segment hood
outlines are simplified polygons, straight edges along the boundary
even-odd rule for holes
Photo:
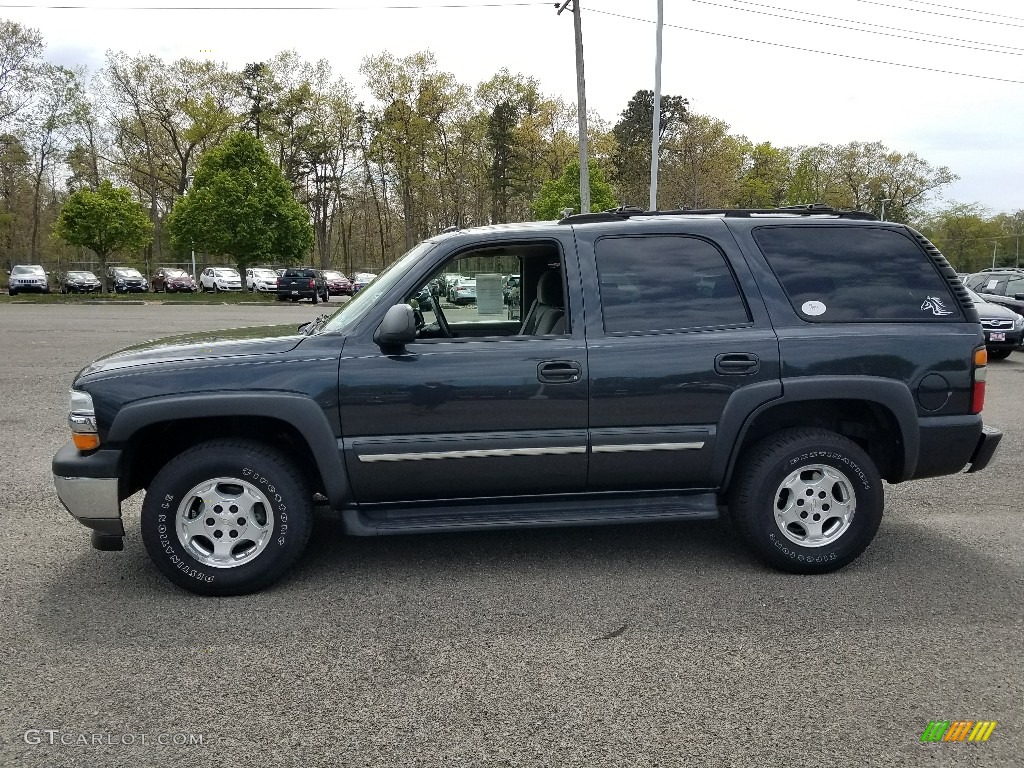
[[[986,300],[984,303],[974,303],[979,316],[983,320],[1016,320],[1018,314],[1007,307]]]
[[[250,327],[188,334],[147,341],[121,350],[95,361],[80,371],[78,378],[148,365],[158,365],[172,362],[195,361],[282,354],[295,348],[306,336],[297,332],[296,324]]]

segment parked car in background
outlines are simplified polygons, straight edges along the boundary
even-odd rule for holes
[[[108,270],[108,277],[113,289],[114,293],[147,292],[149,287],[147,279],[137,269],[130,267],[110,267]]]
[[[287,268],[278,281],[277,295],[278,301],[309,299],[315,304],[320,301],[327,302],[329,298],[328,288],[321,272],[313,267],[299,267]]]
[[[476,278],[460,277],[449,289],[448,298],[449,302],[456,305],[468,303],[475,303],[477,299],[476,288]]]
[[[970,296],[978,312],[985,335],[986,348],[991,359],[1005,359],[1014,351],[1021,349],[1024,344],[1024,317],[1006,307],[987,301],[974,291],[967,289]]]
[[[193,292],[197,290],[194,278],[182,269],[167,267],[159,267],[151,277],[150,284],[153,292],[165,292],[169,293],[182,291]]]
[[[50,293],[50,289],[47,274],[41,265],[15,265],[9,273],[9,280],[8,291],[11,296],[26,292]]]
[[[964,282],[967,287],[977,293],[986,301],[1007,307],[1020,315],[1024,315],[1024,270],[1011,268],[997,269],[990,269],[970,275]]]
[[[351,281],[344,274],[339,271],[333,270],[324,270],[323,275],[328,287],[329,295],[333,296],[340,295],[346,295],[351,296],[353,293],[353,286]]]
[[[251,292],[273,292],[277,290],[278,285],[279,275],[273,270],[263,267],[254,267],[252,268],[247,268],[245,280],[247,290]]]
[[[80,293],[99,293],[102,289],[102,285],[100,280],[91,271],[77,270],[71,270],[58,275],[57,282],[61,294]]]
[[[513,291],[519,287],[520,283],[520,275],[508,275],[504,281],[502,289],[503,295],[503,301],[506,305],[510,304],[510,301]]]
[[[242,281],[240,275],[235,269],[227,267],[207,267],[201,275],[199,287],[202,292],[211,291],[215,292],[228,291],[242,291]]]
[[[373,273],[361,272],[357,272],[353,277],[352,282],[353,290],[353,294],[359,291],[371,282],[377,275]]]

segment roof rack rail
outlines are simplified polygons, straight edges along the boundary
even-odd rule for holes
[[[745,208],[679,209],[671,210],[646,210],[635,207],[622,207],[601,212],[569,215],[560,220],[559,224],[576,224],[619,221],[630,218],[640,217],[683,215],[712,215],[728,217],[745,218],[756,216],[785,215],[802,215],[806,216],[827,215],[845,219],[877,221],[877,217],[871,213],[857,210],[837,209],[818,203],[770,208],[749,209]]]

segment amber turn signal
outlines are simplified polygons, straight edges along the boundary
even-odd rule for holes
[[[73,433],[72,438],[74,445],[81,451],[93,450],[99,447],[100,443],[99,435],[93,433]]]

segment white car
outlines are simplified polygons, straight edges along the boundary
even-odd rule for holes
[[[476,279],[467,277],[461,277],[450,286],[448,297],[450,303],[458,305],[464,303],[475,303],[477,299],[476,288]]]
[[[209,267],[201,273],[199,289],[204,292],[209,291],[219,292],[224,291],[242,291],[242,282],[239,274],[234,268],[214,267]]]
[[[14,296],[21,292],[32,292],[51,293],[46,272],[41,265],[16,265],[9,273],[9,295]]]
[[[251,292],[276,292],[278,285],[278,274],[274,271],[268,268],[247,268],[245,282],[247,290]]]

